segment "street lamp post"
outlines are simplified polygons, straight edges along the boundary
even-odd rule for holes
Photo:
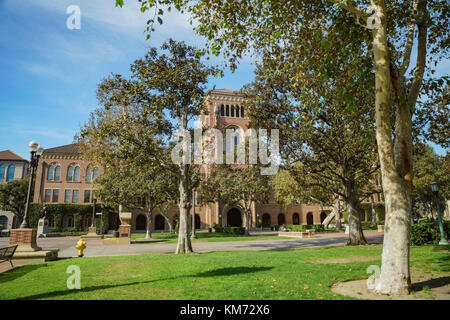
[[[29,144],[29,149],[31,154],[30,161],[31,175],[28,188],[27,195],[25,210],[23,220],[20,226],[20,229],[24,229],[29,227],[27,222],[29,207],[31,196],[31,192],[33,184],[35,172],[37,168],[40,156],[41,156],[43,152],[43,148],[35,141],[31,141]]]
[[[439,242],[440,245],[447,245],[448,243],[447,239],[445,237],[442,221],[441,213],[440,208],[438,197],[439,189],[437,182],[433,181],[431,184],[431,190],[434,195],[435,200],[435,204],[438,218],[439,227],[441,236],[441,240]]]
[[[92,219],[91,228],[94,228],[95,226],[95,215],[96,205],[97,199],[94,195],[93,197],[93,212]]]

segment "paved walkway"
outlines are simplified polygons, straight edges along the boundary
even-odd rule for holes
[[[195,242],[192,244],[195,252],[200,253],[219,251],[235,251],[258,250],[278,250],[295,249],[345,245],[348,237],[345,233],[318,233],[315,238],[297,239],[278,239],[243,241],[213,242]],[[174,252],[176,248],[176,243],[166,243],[162,242],[125,245],[103,245],[101,240],[91,240],[87,239],[87,247],[84,252],[85,256],[89,257],[98,256],[114,256],[144,254],[158,253],[169,254]],[[36,241],[41,248],[60,248],[58,256],[59,258],[77,257],[77,251],[74,247],[80,237],[60,237],[56,238],[40,238]],[[376,231],[365,231],[364,233],[369,244],[378,244],[383,242],[383,234]],[[0,247],[8,246],[9,238],[0,238]],[[0,272],[5,271],[10,268],[9,264],[3,263],[0,266]],[[271,233],[257,233],[261,235],[268,235]]]

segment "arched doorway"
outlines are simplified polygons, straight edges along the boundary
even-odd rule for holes
[[[145,215],[141,214],[136,217],[136,230],[146,230],[146,219]]]
[[[314,220],[313,215],[311,212],[309,212],[306,217],[307,219],[307,224],[310,225],[314,224]]]
[[[164,218],[162,215],[158,214],[155,218],[155,230],[164,230],[165,227],[165,223]]]
[[[197,214],[195,214],[195,229],[200,229],[201,227],[201,220],[199,215]]]
[[[276,221],[278,221],[278,225],[282,225],[285,224],[285,215],[282,213],[281,212],[278,216],[278,220]]]
[[[320,216],[320,220],[322,224],[323,222],[326,218],[327,216],[326,212],[321,212]]]
[[[234,227],[242,227],[242,218],[241,213],[238,209],[234,208],[232,209],[230,209],[227,214],[227,226]]]
[[[296,213],[294,213],[293,216],[293,224],[295,225],[299,225],[300,223],[299,219],[299,215]]]
[[[262,226],[266,228],[270,227],[271,223],[270,215],[266,213],[262,217]]]
[[[0,230],[5,229],[9,228],[8,227],[8,218],[6,216],[2,215],[1,217],[0,215]]]

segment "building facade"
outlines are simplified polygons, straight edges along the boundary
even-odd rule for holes
[[[13,152],[9,150],[0,151],[0,185],[15,180],[19,180],[24,178],[28,174],[29,162]],[[13,228],[17,227],[20,222],[14,214],[13,212],[7,211],[0,211],[0,230],[10,230]]]

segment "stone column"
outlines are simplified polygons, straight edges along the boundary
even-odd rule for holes
[[[27,228],[21,229],[12,229],[10,236],[10,245],[18,245],[16,252],[23,252],[38,251],[43,250],[39,247],[38,247],[36,242],[37,236],[37,229]]]

